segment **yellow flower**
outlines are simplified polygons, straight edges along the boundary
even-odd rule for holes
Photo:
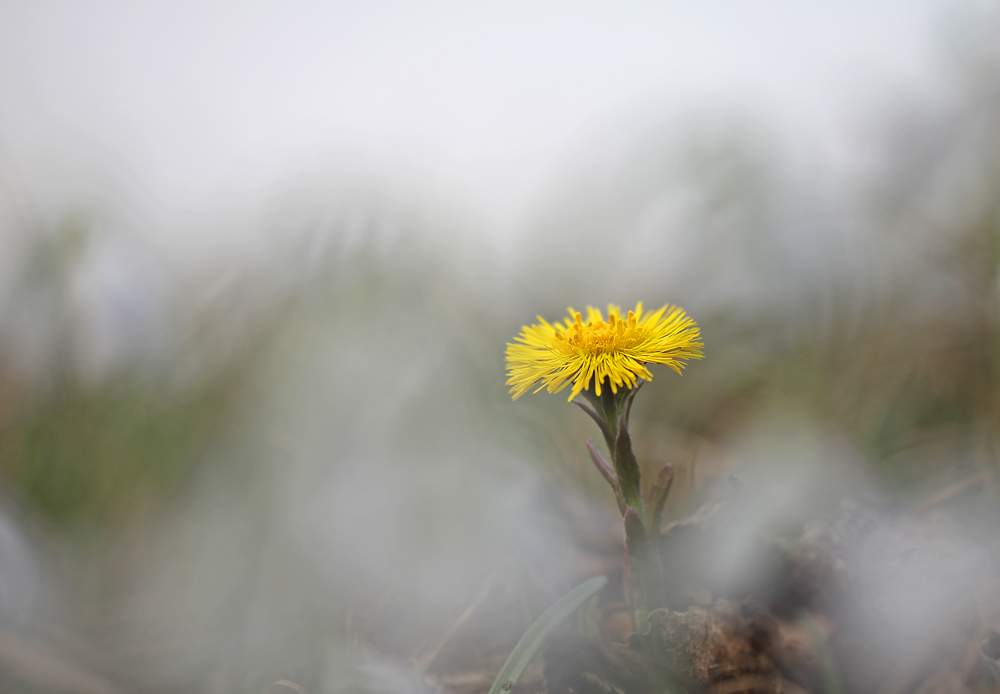
[[[552,325],[539,316],[540,323],[522,329],[514,344],[508,343],[506,356],[510,393],[515,400],[538,383],[537,392],[545,388],[551,393],[559,392],[572,381],[571,401],[594,381],[594,393],[599,396],[606,378],[613,392],[617,393],[619,387],[635,388],[638,378],[653,379],[646,363],[665,364],[680,374],[685,359],[702,359],[699,330],[695,322],[680,308],[668,305],[644,316],[641,301],[634,312],[629,310],[627,318],[622,318],[620,307],[608,306],[608,320],[604,321],[599,310],[588,306],[586,323],[580,313],[569,308],[570,318]]]

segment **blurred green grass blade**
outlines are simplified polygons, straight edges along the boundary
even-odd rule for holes
[[[488,694],[502,694],[515,686],[540,649],[546,636],[559,624],[600,590],[607,582],[607,577],[600,576],[591,579],[573,589],[543,613],[528,629],[518,642],[500,671]]]
[[[996,684],[1000,685],[1000,633],[995,630],[991,630],[989,637],[983,642],[980,652],[982,660],[986,665],[989,671],[992,675]]]

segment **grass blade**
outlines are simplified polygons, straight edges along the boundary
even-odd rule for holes
[[[607,582],[606,577],[600,576],[591,579],[573,589],[545,611],[528,629],[518,642],[500,671],[488,694],[504,694],[515,686],[540,649],[546,636],[559,624],[600,590]]]

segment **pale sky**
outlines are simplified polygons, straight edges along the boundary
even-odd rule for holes
[[[829,149],[849,134],[851,122],[889,91],[917,87],[932,75],[946,3],[939,0],[841,0],[834,2],[720,0],[640,2],[509,0],[502,2],[283,2],[163,0],[22,1],[0,2],[0,175],[43,205],[59,205],[106,185],[133,198],[150,214],[185,220],[242,209],[316,170],[364,171],[408,187],[421,187],[471,213],[496,235],[512,234],[540,194],[596,142],[628,136],[629,128],[700,111],[746,111],[793,139]]]

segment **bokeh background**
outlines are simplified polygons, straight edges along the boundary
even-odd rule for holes
[[[993,2],[551,2],[461,3],[65,2],[0,3],[0,681],[7,691],[167,692],[402,691],[416,668],[431,669],[459,625],[494,592],[517,597],[522,611],[491,617],[519,628],[574,581],[605,566],[581,556],[581,544],[615,556],[614,502],[585,456],[592,425],[560,396],[536,395],[511,402],[504,385],[503,349],[522,324],[588,305],[679,303],[702,325],[706,357],[679,377],[662,368],[636,401],[634,439],[644,462],[675,464],[678,476],[667,514],[679,519],[731,473],[769,503],[760,524],[784,527],[831,510],[846,497],[887,498],[914,512],[932,504],[986,551],[996,552],[1000,347],[1000,8]],[[476,692],[484,677],[474,669],[451,690]]]

